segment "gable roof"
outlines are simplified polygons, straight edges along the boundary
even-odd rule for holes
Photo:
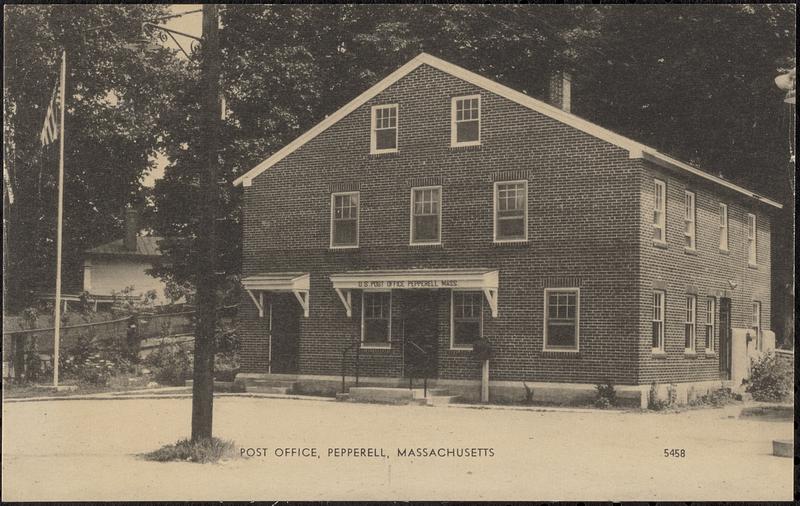
[[[250,186],[254,178],[280,161],[414,70],[424,64],[463,80],[572,127],[628,151],[630,159],[644,159],[665,167],[687,172],[778,208],[783,208],[781,204],[760,196],[749,190],[659,152],[655,149],[618,134],[593,123],[470,71],[426,53],[420,54],[393,72],[334,113],[327,117],[305,133],[235,180],[234,185]]]
[[[125,247],[123,239],[119,239],[90,249],[85,252],[88,256],[95,255],[109,255],[130,256],[153,257],[157,257],[162,255],[157,243],[163,238],[152,236],[137,236],[137,246],[136,250],[130,250]]]

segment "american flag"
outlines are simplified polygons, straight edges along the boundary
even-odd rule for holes
[[[56,116],[56,103],[57,89],[54,89],[50,101],[48,105],[47,112],[42,130],[40,136],[42,146],[46,146],[54,142],[58,136],[58,128]]]

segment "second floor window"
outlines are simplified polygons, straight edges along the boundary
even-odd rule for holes
[[[695,193],[686,190],[685,195],[685,245],[686,249],[692,250],[696,249],[696,210]]]
[[[757,230],[756,225],[756,217],[753,213],[746,216],[748,221],[747,226],[748,254],[748,264],[755,266],[757,263],[757,245],[756,234]]]
[[[452,99],[451,108],[451,146],[461,146],[476,145],[480,144],[480,128],[481,121],[480,98],[479,94],[474,96],[456,97]]]
[[[513,182],[501,182],[495,183],[495,213],[494,240],[498,242],[509,241],[527,241],[527,181],[515,181]]]
[[[695,352],[696,348],[696,296],[692,295],[688,295],[686,298],[686,309],[685,332],[685,350],[688,352]]]
[[[653,219],[653,225],[654,233],[653,238],[655,242],[664,243],[666,242],[666,213],[666,186],[663,181],[656,179],[654,181],[654,196]]]
[[[344,247],[358,247],[359,209],[359,192],[351,192],[349,193],[343,193],[333,194],[331,202],[332,207],[331,214],[331,248]]]
[[[371,146],[370,152],[374,154],[379,153],[395,152],[398,148],[398,104],[389,105],[373,106],[372,111]]]
[[[726,204],[720,203],[719,213],[720,215],[720,250],[727,251],[729,248],[729,238],[728,215],[728,208]]]
[[[423,188],[413,188],[411,194],[411,244],[437,244],[441,242],[441,187],[425,187]]]

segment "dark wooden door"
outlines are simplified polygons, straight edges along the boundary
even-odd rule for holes
[[[302,308],[293,293],[282,294],[272,294],[271,298],[272,310],[271,320],[272,330],[271,349],[272,353],[271,360],[271,373],[293,374],[299,372],[299,351],[300,319],[302,315]]]
[[[731,302],[729,298],[721,298],[719,312],[720,327],[719,332],[719,366],[720,378],[724,380],[729,380],[731,376]]]
[[[406,378],[412,376],[418,378],[425,376],[432,378],[437,376],[438,328],[438,301],[437,292],[433,290],[408,290],[402,292],[402,313],[404,341],[403,345],[404,355],[404,370]]]

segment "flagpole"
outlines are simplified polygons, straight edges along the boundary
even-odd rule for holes
[[[64,130],[65,107],[66,58],[66,51],[62,50],[62,57],[60,83],[60,110],[59,155],[58,199],[57,242],[56,288],[55,297],[54,332],[53,375],[54,388],[57,388],[59,381],[59,360],[61,301],[61,273],[62,239],[63,201],[64,159],[65,129]]]

